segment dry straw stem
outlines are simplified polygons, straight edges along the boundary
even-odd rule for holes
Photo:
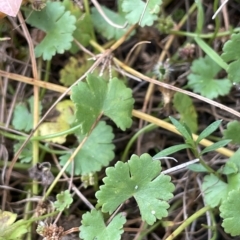
[[[146,96],[145,94],[142,110],[142,112],[146,112],[148,106],[151,98],[153,95],[154,87],[156,86],[151,81],[146,92]],[[167,54],[168,50],[173,42],[175,37],[175,35],[170,35],[163,49],[159,58],[158,62],[161,63],[163,62]],[[174,29],[177,30],[179,30],[186,21],[187,19],[188,18],[184,17],[183,18],[178,25],[176,25]],[[138,139],[137,146],[138,151],[140,148],[142,136]],[[190,15],[196,8],[196,2],[191,8],[189,12]],[[141,129],[143,124],[143,119],[139,121],[139,129]],[[163,89],[165,88],[159,87],[159,89],[163,94]],[[146,5],[147,7],[147,3],[148,3],[147,1]],[[144,15],[144,10],[143,13]],[[141,17],[142,18],[143,14]],[[141,19],[140,20],[141,22]]]
[[[29,32],[21,12],[19,10],[18,17],[26,39],[28,43],[30,56],[32,65],[32,71],[34,79],[38,79],[39,75],[38,74],[36,60],[34,50],[34,46]],[[34,129],[37,125],[39,121],[39,88],[37,85],[33,85],[34,100],[33,115],[33,127]],[[33,166],[37,164],[38,163],[39,151],[39,145],[37,140],[33,141],[33,159],[32,164]],[[38,186],[34,181],[32,187],[33,194],[37,194],[38,192]],[[35,131],[34,136],[38,136],[38,131]],[[9,171],[11,170],[10,168]]]
[[[38,77],[37,67],[35,55],[34,50],[34,46],[30,35],[23,17],[21,11],[19,11],[18,16],[18,18],[29,47],[29,51],[32,65],[32,72],[34,77],[33,81],[34,81],[39,78]],[[35,84],[33,84],[34,101],[33,114],[33,127],[34,129],[37,125],[39,121],[39,88],[40,87]],[[33,143],[33,159],[32,164],[34,165],[38,162],[39,150],[39,146],[38,141],[35,140]],[[6,174],[6,180],[5,185],[9,185],[10,178],[12,170],[13,167],[17,160],[17,158],[13,159],[9,168]],[[34,181],[32,186],[33,194],[37,194],[38,190],[38,186]],[[5,205],[7,194],[5,190],[3,194],[2,204],[3,210]],[[34,136],[38,136],[38,131],[35,131]]]
[[[29,84],[34,85],[34,84],[40,87],[57,92],[62,93],[66,92],[67,88],[54,84],[43,82],[39,80],[32,81],[34,80],[31,78],[21,76],[21,75],[9,73],[4,71],[0,70],[0,76],[7,77],[13,80],[20,81],[23,79],[25,83]],[[133,110],[132,113],[133,116],[146,121],[150,123],[153,123],[162,128],[180,135],[180,133],[176,130],[175,126],[171,124],[149,115],[137,110]],[[232,156],[234,153],[233,151],[229,150],[226,148],[220,148],[216,150],[216,151],[228,157]],[[204,139],[199,143],[202,145],[206,147],[211,145],[214,143],[208,140]],[[198,137],[198,135],[193,134],[193,137],[195,141]],[[155,80],[157,85],[159,82]]]
[[[64,88],[66,89],[59,97],[51,106],[41,119],[39,121],[35,127],[28,136],[26,140],[23,143],[18,151],[17,151],[12,160],[6,175],[6,185],[8,185],[10,178],[11,173],[14,166],[14,165],[18,159],[22,151],[29,141],[40,125],[45,119],[46,117],[64,97],[69,94],[72,86],[75,86],[76,85],[86,77],[88,73],[95,69],[101,62],[106,56],[108,56],[111,51],[112,50],[106,50],[93,64],[88,70],[87,72],[86,72],[78,79],[76,81],[71,87],[68,88]],[[38,87],[38,84],[34,83],[36,82],[36,79],[34,79],[33,83],[34,87]]]
[[[151,78],[146,76],[123,63],[119,60],[117,58],[113,58],[113,60],[116,64],[117,65],[122,68],[127,72],[133,75],[138,78],[154,84],[167,89],[172,90],[176,92],[180,92],[189,96],[193,97],[202,101],[208,103],[234,115],[240,118],[240,113],[237,111],[224,105],[197,94],[191,92],[171,85]],[[91,40],[90,43],[91,45],[101,52],[103,52],[108,51],[103,48],[97,43]]]
[[[50,194],[53,189],[58,182],[61,177],[67,168],[72,162],[79,151],[80,151],[84,144],[87,140],[89,136],[99,121],[102,115],[103,114],[100,114],[92,126],[90,132],[84,138],[80,143],[78,147],[76,148],[61,170],[55,178],[51,185],[49,187],[44,197],[45,200]]]
[[[148,122],[154,123],[155,124],[163,128],[175,133],[179,135],[181,135],[177,130],[174,125],[170,124],[171,123],[166,122],[154,117],[139,111],[135,110],[133,110],[132,115],[138,118],[143,119]],[[231,157],[234,153],[233,151],[229,150],[226,148],[220,148],[216,150],[216,151],[228,157]],[[199,143],[202,145],[206,147],[211,145],[214,143],[206,139],[204,139]],[[196,141],[198,137],[198,135],[194,134],[192,134],[194,140]]]

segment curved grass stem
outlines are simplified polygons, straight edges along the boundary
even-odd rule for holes
[[[183,232],[185,228],[191,224],[194,220],[198,219],[198,218],[212,208],[210,206],[206,206],[196,212],[191,216],[184,221],[170,236],[165,239],[168,240],[172,240],[178,236],[179,234]]]

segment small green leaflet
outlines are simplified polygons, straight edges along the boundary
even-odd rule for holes
[[[71,43],[73,39],[73,33],[76,28],[75,24],[77,19],[72,15],[71,15],[69,11],[65,11],[65,8],[62,2],[54,2],[48,1],[46,7],[41,11],[34,11],[30,13],[30,11],[26,12],[27,17],[26,19],[27,23],[31,24],[31,25],[40,29],[46,33],[45,38],[41,42],[35,49],[36,58],[42,56],[44,60],[50,60],[57,53],[64,53],[64,51],[71,48]]]
[[[30,97],[27,101],[27,103],[19,103],[15,106],[13,114],[13,118],[12,123],[15,129],[18,130],[27,132],[31,130],[33,127],[33,97]],[[40,115],[42,108],[40,104],[39,105],[39,111],[40,111],[39,115]]]
[[[221,172],[226,175],[228,175],[238,173],[239,170],[237,166],[234,162],[228,161],[227,161]]]
[[[240,213],[240,200],[239,202],[240,196],[240,190],[238,189],[234,190],[232,190],[225,199],[219,209],[220,209],[220,215],[223,219],[223,221],[222,225],[226,233],[230,233],[232,236],[236,236],[240,235],[240,227],[239,229],[240,223],[240,217],[239,219]]]
[[[108,167],[106,170],[106,176],[103,180],[104,184],[96,194],[98,200],[98,204],[102,207],[102,211],[112,213],[116,210],[117,207],[129,198],[134,197],[138,205],[143,220],[152,225],[157,220],[168,215],[167,209],[170,207],[167,201],[173,197],[174,186],[170,181],[170,177],[165,175],[161,174],[161,169],[160,162],[152,160],[151,156],[147,154],[144,154],[139,157],[137,155],[133,155],[129,161],[125,163],[121,162],[117,162],[114,167]]]
[[[20,154],[19,157],[21,163],[27,163],[31,162],[33,155],[32,142],[29,142],[23,149]],[[23,141],[21,141],[15,144],[14,145],[14,153],[15,153],[19,150],[23,143]]]
[[[32,100],[31,102],[27,101],[30,103],[31,112],[30,113],[25,103],[19,103],[15,106],[14,110],[12,123],[15,129],[18,130],[23,130],[26,132],[30,131],[32,129],[33,125],[33,117],[32,113],[33,109],[33,104]]]
[[[91,240],[95,239],[102,240],[119,240],[121,239],[121,235],[123,232],[123,226],[126,221],[125,217],[123,217],[121,213],[116,215],[106,227],[106,225],[104,221],[103,216],[101,212],[94,209],[90,212],[85,213],[82,217],[82,222],[81,220],[82,225],[80,227],[80,232],[79,237],[84,240]]]
[[[240,174],[239,172],[235,174],[229,174],[227,175],[228,189],[230,191],[232,190],[239,189],[240,183]],[[236,168],[237,167],[236,163],[234,167]]]
[[[229,40],[224,44],[222,57],[224,61],[229,62],[230,62],[229,66],[227,70],[229,79],[233,82],[235,83],[239,83],[240,81],[240,77],[239,79],[240,73],[240,67],[239,69],[240,63],[240,58],[239,60],[240,52],[239,45],[240,37],[240,33],[236,33],[238,34],[233,34],[231,35],[231,39]]]
[[[239,160],[240,154],[240,150],[238,150],[226,163],[222,170],[219,171],[227,176],[227,183],[226,183],[221,180],[216,176],[212,174],[205,176],[204,179],[202,186],[202,190],[204,193],[204,197],[207,205],[209,205],[213,208],[221,204],[228,196],[229,192],[233,191],[231,190],[239,189],[240,181],[240,172],[239,174],[240,166]]]
[[[77,20],[75,26],[76,24],[76,29],[73,34],[74,39],[75,39],[79,42],[85,47],[89,45],[89,41],[91,40],[91,36],[93,32],[93,24],[91,18],[91,17],[89,14],[81,12],[80,8],[72,1],[70,0],[64,0],[63,3],[64,7],[65,5],[66,10],[70,11],[71,13]],[[71,47],[70,52],[74,54],[75,53],[79,51],[79,47],[73,42]]]
[[[185,94],[177,92],[177,93],[174,94],[173,104],[176,109],[180,114],[180,121],[186,123],[186,124],[190,129],[193,133],[196,133],[198,128],[197,121],[197,113],[195,108],[193,104],[193,102],[191,98]]]
[[[107,166],[114,157],[114,146],[112,142],[114,135],[112,132],[112,128],[102,121],[101,120],[94,129],[83,146],[76,156],[74,160],[74,175],[85,175],[93,172],[100,171],[103,166]],[[63,166],[67,161],[71,155],[70,153],[60,157],[60,164]],[[79,143],[83,140],[84,136],[80,131],[76,131],[75,134],[78,139]],[[72,170],[72,164],[67,168],[67,172],[71,174]]]
[[[229,122],[227,125],[227,129],[226,129],[223,131],[223,135],[224,139],[231,139],[233,144],[240,144],[240,122],[235,120],[236,121]]]
[[[194,172],[203,172],[208,173],[208,170],[201,164],[192,164],[186,167],[188,168],[188,169]]]
[[[15,221],[18,215],[7,211],[2,211],[0,208],[0,240],[11,240],[22,239],[22,235],[26,233],[28,230],[27,226],[26,225],[26,221],[24,220],[20,220],[16,222]]]
[[[140,24],[141,27],[144,27],[145,25],[149,26],[153,26],[154,21],[158,19],[158,14],[160,10],[160,5],[162,4],[162,0],[150,0],[146,8],[146,2],[145,2],[141,0],[122,0],[122,11],[126,13],[125,17],[130,24],[134,24],[138,23],[144,11],[144,14]]]
[[[70,190],[66,190],[58,194],[57,195],[57,201],[54,202],[54,206],[58,211],[62,211],[67,208],[72,204],[73,200],[73,199],[69,191]]]
[[[17,218],[17,214],[7,211],[2,211],[0,208],[0,236],[2,236],[2,235],[7,228],[14,223]]]
[[[92,126],[97,119],[102,113],[110,118],[121,130],[125,130],[126,128],[130,127],[132,123],[131,114],[133,107],[134,100],[132,97],[132,93],[131,89],[127,88],[122,81],[116,78],[109,80],[109,83],[100,77],[97,77],[89,73],[87,77],[87,82],[81,82],[77,85],[72,88],[72,93],[71,98],[75,104],[76,108],[76,116],[77,122],[82,124],[82,133],[87,134],[90,130]]]
[[[26,220],[21,219],[11,225],[7,230],[6,228],[7,233],[7,237],[6,237],[2,240],[16,240],[23,239],[23,235],[29,232],[29,225]]]
[[[196,60],[194,60],[192,65],[191,70],[192,73],[187,77],[188,79],[188,87],[190,87],[194,92],[199,93],[203,96],[208,98],[211,99],[217,98],[218,96],[222,96],[227,95],[230,91],[232,84],[230,80],[226,79],[214,79],[221,69],[222,68],[208,56],[203,57],[205,58],[200,58]]]
[[[240,173],[240,160],[239,162],[240,156],[240,149],[238,149],[234,154],[234,155],[230,157],[230,158],[226,163],[223,169],[223,173],[227,175],[231,173]],[[229,172],[230,168],[232,172]]]
[[[213,208],[219,206],[222,200],[223,200],[227,197],[228,191],[228,184],[222,181],[214,175],[212,174],[204,176],[204,180],[202,186],[202,191],[204,194],[205,203]]]
[[[68,87],[72,85],[76,80],[86,72],[93,63],[92,61],[81,61],[82,59],[81,60],[74,57],[69,57],[68,61],[67,61],[65,66],[60,71],[60,81],[63,85]]]
[[[240,33],[236,33],[238,34],[233,34],[231,35],[231,39],[227,41],[224,45],[223,49],[223,53],[221,57],[227,62],[239,59],[240,54],[239,43],[240,37]]]

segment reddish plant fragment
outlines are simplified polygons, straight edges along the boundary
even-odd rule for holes
[[[7,15],[14,17],[16,17],[17,14],[20,8],[22,1],[23,0],[0,0],[0,12],[1,12]]]

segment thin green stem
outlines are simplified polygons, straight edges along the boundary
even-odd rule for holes
[[[150,124],[146,126],[141,129],[136,133],[133,136],[128,143],[124,150],[123,154],[121,158],[121,161],[125,162],[127,159],[127,158],[129,151],[133,144],[137,139],[140,135],[153,130],[157,128],[158,126],[154,124]]]
[[[139,240],[143,239],[143,238],[153,231],[155,228],[156,230],[156,226],[157,227],[164,221],[158,221],[153,225],[149,227],[149,228],[145,230],[141,233],[139,238],[137,239]]]
[[[74,159],[79,151],[80,151],[85,143],[89,137],[93,130],[96,126],[103,114],[104,113],[100,113],[98,117],[96,119],[91,128],[89,132],[83,139],[79,145],[74,151],[61,170],[56,177],[52,183],[49,187],[43,198],[44,199],[46,199],[49,195],[55,186],[58,182],[61,177],[67,168],[74,160]]]
[[[182,26],[187,20],[189,17],[195,10],[197,6],[197,5],[195,2],[190,8],[187,14],[184,15],[184,16],[178,24],[178,26]]]
[[[196,146],[193,146],[195,147],[191,147],[193,148],[191,149],[195,157],[199,159],[199,161],[204,168],[209,172],[207,173],[211,173],[213,174],[219,179],[221,179],[220,175],[205,162],[202,157],[199,153]]]
[[[71,128],[57,133],[41,136],[31,137],[30,140],[31,141],[35,140],[42,141],[65,135],[68,135],[73,133],[80,128],[80,124]],[[26,140],[27,137],[28,139],[28,135],[22,136],[21,136],[14,134],[3,131],[0,131],[0,134],[6,137],[17,140],[21,141],[22,140]],[[6,130],[8,130],[7,128]]]
[[[27,220],[30,218],[29,213],[31,210],[32,208],[33,210],[32,203],[33,202],[27,202],[25,207],[24,210],[24,218],[22,219]],[[26,236],[27,240],[31,240],[31,235],[32,235],[31,231],[31,227],[29,224],[28,229],[27,238]],[[30,191],[28,191],[27,199],[31,197]]]
[[[218,14],[215,18],[214,34],[213,35],[209,44],[215,40],[219,32],[220,26],[220,18]],[[213,8],[214,12],[216,12],[218,8],[219,2],[219,0],[214,0],[214,4]]]
[[[40,149],[41,149],[49,153],[53,154],[62,155],[67,153],[70,151],[64,150],[55,150],[46,146],[45,146],[41,144],[39,145]]]
[[[212,223],[211,230],[212,228],[213,235],[211,239],[212,240],[216,240],[218,236],[218,231],[217,226],[219,225],[217,225],[215,217],[212,211],[210,211],[210,216]]]
[[[90,15],[89,0],[84,0],[83,2],[85,11],[87,15]]]
[[[14,169],[26,170],[25,171],[29,170],[32,166],[30,163],[21,163],[17,162],[16,164],[15,162]],[[6,165],[8,167],[9,167],[11,163],[9,162],[7,162],[7,164],[2,160],[0,158],[0,167],[2,167]],[[56,174],[60,171],[55,167],[54,166],[51,168],[51,172],[55,174]]]
[[[217,173],[207,164],[205,162],[200,155],[199,158],[198,156],[199,161],[204,168],[206,168],[209,173],[213,173],[213,174],[218,176],[219,177]]]
[[[89,0],[83,0],[83,3],[86,15],[90,18],[91,16],[90,15]],[[93,28],[94,27],[89,28],[91,29],[91,36],[92,40],[96,41],[95,31],[94,33]]]
[[[193,38],[197,37],[205,39],[209,39],[214,37],[215,33],[216,32],[204,34],[200,34],[188,32],[182,31],[170,30],[170,34],[181,36],[191,37]],[[216,35],[216,38],[227,36],[231,35],[231,34],[240,32],[240,28],[236,28],[234,29],[222,32],[218,32]]]
[[[198,36],[201,34],[203,28],[204,22],[204,13],[202,4],[203,3],[199,0],[194,1],[196,2],[198,11],[197,12],[197,23],[196,32]]]
[[[182,223],[166,240],[171,240],[178,236],[179,234],[183,232],[185,228],[191,224],[191,223],[197,219],[202,215],[211,209],[211,207],[210,206],[206,206],[196,212]]]
[[[50,72],[51,64],[51,60],[47,60],[49,61],[46,61],[46,68],[44,78],[44,82],[48,82],[49,80]],[[40,93],[40,99],[43,99],[44,96],[46,91],[46,88],[41,88]],[[41,69],[39,69],[39,72],[41,72]],[[41,79],[40,77],[39,79]]]
[[[204,168],[209,172],[207,173],[211,173],[214,174],[219,180],[223,180],[222,179],[219,174],[218,172],[217,172],[213,169],[203,160],[202,155],[199,154],[196,144],[195,145],[194,147],[193,145],[191,149],[195,157],[199,159],[199,161]]]

